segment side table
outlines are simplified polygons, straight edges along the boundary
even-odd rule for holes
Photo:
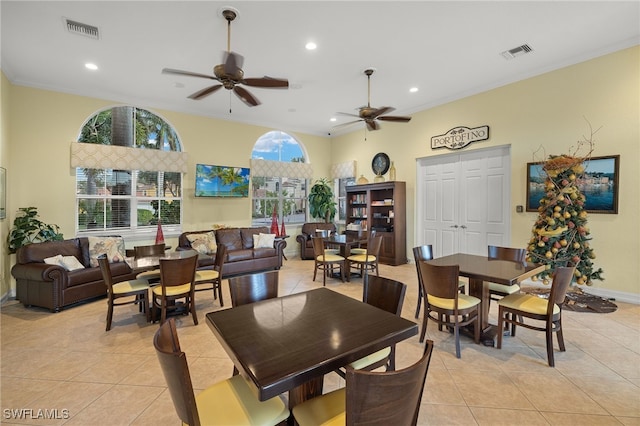
[[[285,249],[287,245],[285,240],[291,236],[288,235],[281,235],[275,237],[275,240],[283,240],[285,244],[284,243],[283,252],[283,258],[286,260],[288,260],[284,252],[284,248]]]

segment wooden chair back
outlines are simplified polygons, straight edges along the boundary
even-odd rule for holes
[[[322,256],[322,259],[324,259],[325,252],[324,247],[324,238],[315,236],[311,237],[312,241],[314,254],[314,258],[317,260],[319,256]]]
[[[387,278],[371,275],[367,275],[367,279],[363,282],[363,302],[379,308],[396,315],[400,316],[406,292],[406,284]]]
[[[196,402],[185,353],[181,351],[174,319],[170,318],[161,325],[154,335],[154,345],[159,362],[166,381],[177,415],[183,423],[193,426],[198,426],[200,423]]]
[[[164,255],[166,246],[165,247],[165,243],[159,244],[140,246],[134,246],[134,256],[136,259],[140,258],[149,257],[160,256]]]
[[[491,259],[504,260],[522,263],[526,263],[526,257],[527,251],[523,248],[513,248],[496,246],[488,245],[488,257]]]
[[[261,273],[245,275],[229,278],[229,282],[232,306],[235,307],[242,305],[259,301],[278,297],[278,293],[279,271],[275,270]]]
[[[557,267],[554,271],[549,299],[549,303],[547,307],[547,316],[551,317],[553,313],[553,305],[556,304],[561,308],[574,275],[575,266],[571,266],[567,267]]]
[[[347,366],[346,379],[346,426],[361,424],[386,426],[390,425],[416,425],[422,396],[433,348],[433,341],[427,340],[423,354],[419,361],[408,367],[400,370],[384,372],[371,372],[363,370],[356,370]]]
[[[191,289],[193,290],[195,280],[195,276],[198,259],[198,256],[195,254],[192,256],[181,258],[162,258],[159,260],[160,264],[160,275],[163,295],[166,295],[166,287],[178,286],[191,283]]]
[[[418,246],[413,248],[414,259],[416,266],[419,285],[422,286],[422,290],[424,291],[424,288],[422,282],[420,264],[422,262],[433,259],[433,250],[432,245],[424,245]]]
[[[219,279],[222,280],[224,263],[226,258],[227,253],[227,249],[225,245],[221,244],[220,246],[217,246],[215,259],[213,268],[219,273]]]
[[[429,295],[446,299],[458,299],[459,289],[459,265],[444,266],[432,265],[424,261],[419,262],[420,272],[424,285],[425,295]]]
[[[109,300],[113,300],[113,280],[111,271],[108,259],[106,254],[102,254],[97,258],[100,269],[102,274],[103,280],[107,288],[107,292]]]
[[[373,256],[378,257],[382,241],[383,236],[374,234],[374,236],[370,238],[367,244],[367,256]]]

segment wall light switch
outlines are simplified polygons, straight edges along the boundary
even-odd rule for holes
[[[522,213],[524,210],[522,205],[517,205],[516,208],[516,212],[518,213]]]

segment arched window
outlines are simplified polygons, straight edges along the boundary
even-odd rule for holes
[[[312,176],[311,166],[307,162],[303,147],[295,138],[288,134],[280,131],[270,131],[259,138],[256,142],[253,149],[251,167],[253,204],[252,221],[254,226],[269,226],[275,208],[279,223],[292,224],[306,222],[306,209],[308,181]]]
[[[186,169],[186,161],[176,132],[166,121],[151,112],[131,106],[118,106],[100,112],[89,118],[83,126],[78,141],[72,148],[72,166],[76,166],[76,230],[77,234],[113,230],[121,234],[128,231],[134,233],[155,231],[159,218],[166,232],[181,231],[182,174]]]

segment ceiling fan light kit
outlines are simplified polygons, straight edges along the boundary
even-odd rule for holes
[[[230,43],[231,37],[231,23],[239,16],[238,9],[227,6],[220,9],[220,14],[227,22],[227,49],[223,55],[223,63],[214,66],[212,75],[198,73],[168,68],[163,68],[162,73],[167,74],[196,77],[216,80],[219,84],[207,87],[189,95],[188,98],[195,100],[200,100],[224,87],[226,89],[234,92],[238,98],[244,102],[247,106],[251,107],[259,105],[260,101],[246,89],[240,85],[255,87],[268,88],[288,88],[289,84],[287,79],[276,78],[265,76],[261,78],[244,78],[244,72],[242,68],[244,60],[243,56],[237,53],[231,51]]]

